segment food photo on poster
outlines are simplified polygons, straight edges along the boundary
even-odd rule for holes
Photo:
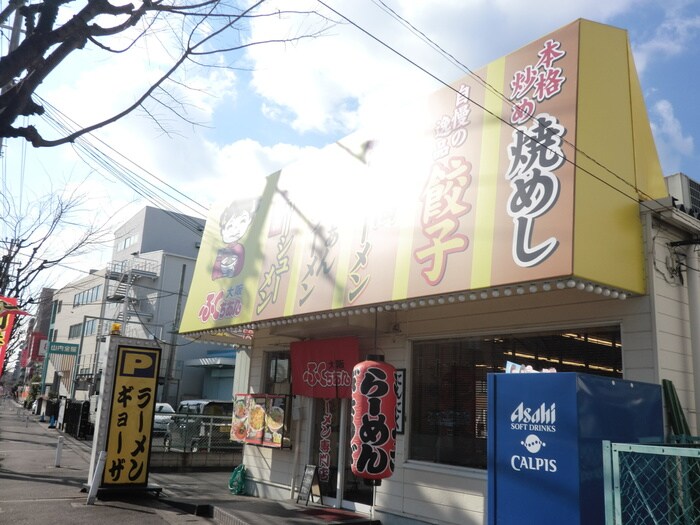
[[[287,408],[290,404],[287,396],[258,394],[237,394],[234,399],[234,405],[230,439],[237,442],[277,448],[290,447],[292,442],[286,437],[288,429],[288,412]]]
[[[266,446],[281,448],[284,443],[285,410],[286,400],[285,396],[270,396],[267,400],[267,408],[265,418],[265,429],[263,443]]]
[[[234,401],[230,440],[241,443],[245,443],[248,431],[247,429],[248,411],[248,396],[243,394],[239,394],[235,396]]]
[[[249,398],[248,413],[248,430],[246,440],[247,443],[256,444],[262,444],[266,413],[265,408],[265,397],[257,396]]]
[[[545,367],[540,371],[536,370],[530,365],[525,365],[508,361],[507,360],[505,367],[505,373],[555,373],[557,372],[556,368],[552,367]]]

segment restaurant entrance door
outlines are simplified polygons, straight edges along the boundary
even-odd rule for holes
[[[351,404],[349,399],[315,399],[313,432],[314,432],[312,459],[318,466],[319,479],[324,502],[335,506],[369,514],[372,502],[372,487],[365,484],[363,479],[354,476],[351,470],[351,461],[350,440],[352,432],[351,415]]]

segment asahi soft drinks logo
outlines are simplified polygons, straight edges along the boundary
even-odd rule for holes
[[[556,404],[554,403],[548,406],[544,403],[537,407],[527,407],[522,401],[511,414],[511,429],[516,430],[526,430],[532,432],[556,432]]]
[[[521,402],[511,414],[511,430],[530,432],[520,443],[524,449],[522,453],[513,455],[510,462],[512,469],[519,472],[524,470],[529,471],[540,471],[552,473],[557,472],[557,464],[556,459],[547,458],[540,454],[546,450],[546,443],[535,432],[556,433],[556,403],[543,403],[538,406],[530,407]]]

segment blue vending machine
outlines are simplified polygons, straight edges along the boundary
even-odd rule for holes
[[[663,442],[662,392],[659,385],[574,373],[501,374],[488,375],[488,525],[605,525],[602,450],[602,441],[625,442]]]

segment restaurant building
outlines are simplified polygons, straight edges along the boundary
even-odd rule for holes
[[[374,513],[384,523],[478,524],[486,521],[487,475],[486,374],[504,372],[508,361],[537,370],[574,371],[655,383],[670,378],[695,429],[695,383],[692,355],[698,344],[698,259],[692,243],[700,230],[696,214],[674,205],[665,187],[626,31],[579,19],[437,92],[424,105],[411,108],[405,122],[350,136],[268,177],[260,187],[237,188],[230,200],[211,210],[181,328],[190,337],[239,345],[234,382],[236,408],[231,437],[244,442],[249,494],[281,499],[295,498],[305,465],[316,465],[323,503]],[[374,489],[351,473],[351,377],[353,365],[368,358],[389,363],[397,369],[397,435],[393,474]]]

